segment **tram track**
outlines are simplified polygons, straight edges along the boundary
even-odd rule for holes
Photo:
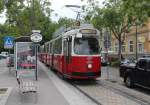
[[[112,83],[108,84],[108,81],[107,84],[102,84],[103,86],[104,87],[111,90],[116,93],[121,95],[132,100],[133,100],[141,105],[150,105],[150,101],[148,101],[139,96],[139,97],[130,93],[130,92],[125,91],[121,88],[117,88],[117,87],[113,85],[109,85],[114,83]],[[97,84],[102,85],[100,83]],[[126,88],[125,86],[124,88]]]
[[[90,100],[98,105],[102,105],[99,101],[94,98],[84,91],[79,87],[73,83],[70,84],[83,94],[90,99]]]
[[[146,100],[142,98],[144,97],[136,96],[136,94],[132,95],[134,94],[130,94],[130,90],[129,92],[123,90],[122,88],[118,89],[119,88],[113,85],[112,84],[114,83],[110,83],[106,82],[106,83],[100,81],[96,81],[95,84],[95,88],[99,88],[102,87],[111,91],[112,91],[117,94],[122,96],[135,102],[139,105],[150,105],[150,101],[149,103],[148,99]],[[103,105],[102,102],[101,102],[94,97],[85,90],[84,91],[84,87],[83,89],[82,86],[74,82],[70,82],[73,87],[74,87],[86,96],[93,102],[98,105]],[[91,89],[91,91],[95,91],[93,90]],[[90,89],[90,84],[89,87]],[[127,87],[122,87],[125,88]]]

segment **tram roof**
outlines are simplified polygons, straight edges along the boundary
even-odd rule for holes
[[[64,33],[66,35],[78,33],[80,31],[78,30],[85,29],[95,29],[93,25],[91,24],[82,24],[79,26],[75,26],[66,28],[64,27],[60,27],[60,29],[59,29],[53,34],[53,38],[56,38],[60,36],[64,36]]]
[[[65,34],[65,37],[67,34],[67,36],[71,34],[74,34],[79,33],[80,30],[85,29],[95,29],[98,33],[99,35],[99,31],[95,28],[94,27],[93,25],[89,24],[82,24],[81,26],[73,29],[68,30]]]

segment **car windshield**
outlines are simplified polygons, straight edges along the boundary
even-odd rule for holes
[[[74,53],[80,55],[92,55],[99,54],[99,44],[97,39],[95,38],[75,38],[74,43]]]

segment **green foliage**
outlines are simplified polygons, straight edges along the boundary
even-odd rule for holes
[[[134,20],[136,21],[138,19],[141,23],[147,19],[150,15],[150,0],[122,0],[123,2],[123,7],[125,12],[126,10],[128,17],[130,17]]]
[[[111,57],[110,62],[111,66],[114,67],[118,67],[120,64],[119,58],[117,57]]]
[[[4,0],[0,0],[0,11],[1,13],[4,8]]]
[[[7,19],[5,23],[5,24],[0,26],[0,36],[1,40],[4,36],[6,36],[10,35],[15,37],[25,35],[29,35],[31,34],[31,30],[41,30],[41,34],[42,34],[44,38],[43,42],[50,40],[53,32],[54,32],[57,27],[57,23],[52,22],[50,18],[51,12],[54,11],[50,8],[51,2],[50,4],[49,0],[34,0],[34,3],[33,0],[8,0],[7,4],[6,2],[5,5],[5,9],[7,9],[6,13]],[[0,50],[2,50],[3,46],[3,42],[4,41],[0,40]],[[1,8],[1,1],[0,3],[0,10]]]
[[[29,35],[31,34],[31,30],[35,29],[40,30],[41,30],[41,32],[44,37],[44,41],[50,40],[50,39],[55,27],[53,27],[53,24],[50,18],[49,17],[51,14],[52,10],[50,8],[51,2],[50,4],[49,0],[34,0],[34,3],[33,0],[9,0],[7,4],[6,3],[7,11],[7,19],[6,24],[10,24],[8,25],[13,28],[10,28],[15,30],[13,31],[17,31],[17,34],[22,35]]]
[[[111,64],[112,67],[119,67],[120,63],[120,61],[118,60],[114,61],[112,61]]]
[[[64,18],[60,18],[58,21],[58,27],[62,26],[66,26],[67,27],[71,26],[74,20],[72,19],[66,18],[68,17],[62,17]]]

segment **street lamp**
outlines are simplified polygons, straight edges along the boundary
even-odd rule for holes
[[[137,33],[138,35],[137,30],[137,22],[136,25],[136,41],[135,39],[136,43],[136,61],[138,58],[138,50],[137,52],[138,48],[138,44],[137,46],[138,41],[138,37]]]
[[[136,34],[135,32],[136,36],[135,34],[136,40],[135,39],[136,44],[136,49],[135,56],[137,61],[138,57],[138,33],[137,29],[139,24],[140,24],[139,20],[136,20],[135,24],[136,28]]]

